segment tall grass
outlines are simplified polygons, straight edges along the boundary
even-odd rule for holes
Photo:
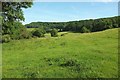
[[[2,68],[3,66],[3,73],[2,77],[5,78],[114,78],[118,77],[118,28],[114,29],[112,29],[99,32],[91,33],[82,33],[84,34],[78,33],[69,33],[63,36],[60,36],[62,33],[59,34],[59,37],[52,38],[50,37],[40,38],[25,40],[18,40],[12,41],[8,43],[3,43],[3,52],[2,57],[3,63]],[[46,35],[49,36],[49,34]]]

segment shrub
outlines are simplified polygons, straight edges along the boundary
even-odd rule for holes
[[[82,33],[87,33],[91,31],[85,27],[82,27]]]
[[[31,36],[30,31],[29,33],[25,27],[20,27],[22,28],[18,28],[20,29],[13,32],[15,33],[11,34],[11,38],[16,40],[23,39],[29,39]]]
[[[11,28],[11,32],[12,31],[10,35],[12,39],[18,40],[19,39],[28,39],[32,36],[31,35],[27,30],[25,27],[26,26],[21,25],[23,24],[19,22],[15,22],[17,23],[13,25],[15,27]]]
[[[19,39],[27,39],[31,38],[32,35],[31,34],[28,30],[27,32],[27,29],[23,27],[23,28],[20,29],[20,32]]]
[[[40,28],[36,29],[36,30],[32,32],[33,38],[34,36],[39,37],[44,37],[45,32],[46,33],[44,29],[43,28]]]
[[[30,32],[28,32],[26,28],[24,28],[26,27],[21,24],[23,23],[17,22],[13,22],[15,23],[11,25],[13,26],[10,28],[10,33],[9,34],[7,33],[8,34],[3,34],[2,41],[3,42],[8,42],[12,39],[13,40],[25,39],[29,39],[31,36]]]
[[[58,36],[57,32],[58,33],[57,29],[52,29],[51,32],[50,32],[52,37],[57,37]]]
[[[113,24],[113,28],[118,28],[119,25],[117,24]]]
[[[10,35],[3,35],[2,38],[2,43],[5,43],[10,42],[11,38]]]

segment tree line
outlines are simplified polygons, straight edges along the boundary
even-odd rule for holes
[[[64,31],[81,32],[81,33],[90,32],[102,31],[103,30],[113,28],[118,28],[120,23],[120,19],[119,16],[118,16],[107,18],[94,19],[86,20],[75,21],[67,22],[33,22],[29,24],[24,25],[20,22],[25,20],[25,17],[24,19],[22,8],[28,8],[32,7],[33,3],[34,2],[0,2],[0,7],[2,4],[2,11],[0,13],[0,21],[2,21],[2,24],[0,24],[0,35],[2,34],[2,38],[0,37],[0,42],[9,42],[11,40],[28,39],[32,37],[44,37],[44,35],[47,31],[47,33],[51,33],[51,36],[54,37],[58,36],[57,34],[58,30],[59,32]],[[30,32],[26,29],[29,28],[37,28],[34,31]]]
[[[118,28],[119,27],[118,22],[119,24],[118,18],[119,20],[120,16],[114,16],[116,17],[104,18],[96,19],[82,20],[78,21],[64,22],[33,22],[29,24],[24,25],[28,28],[33,28],[44,27],[45,30],[48,31],[51,29],[55,28],[59,30],[60,31],[66,31],[81,32],[81,33],[88,32],[93,32],[100,31],[113,28]]]

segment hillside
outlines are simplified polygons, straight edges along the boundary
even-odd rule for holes
[[[24,25],[28,28],[33,28],[44,27],[45,30],[48,31],[51,29],[55,28],[59,30],[60,32],[62,31],[66,31],[81,32],[81,33],[88,32],[95,32],[104,30],[113,28],[117,28],[119,27],[118,24],[120,24],[118,20],[120,17],[120,16],[116,16],[114,17],[100,18],[96,19],[82,20],[76,21],[62,22],[32,22],[29,24]]]
[[[54,78],[52,77],[59,78],[99,78],[114,78],[118,77],[118,28],[114,28],[116,29],[111,29],[103,31],[91,33],[75,33],[69,32],[64,36],[54,37],[56,38],[49,37],[49,33],[48,35],[47,33],[45,38],[34,38],[26,40],[14,40],[8,43],[3,43],[3,54],[2,52],[3,58],[2,56],[3,62],[2,61],[3,70],[2,77],[5,78],[29,78]],[[64,33],[60,32],[59,35]]]

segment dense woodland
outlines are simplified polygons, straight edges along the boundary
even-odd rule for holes
[[[29,24],[24,25],[28,28],[33,28],[44,27],[45,30],[48,31],[51,29],[55,28],[59,30],[60,31],[66,31],[81,32],[81,33],[88,32],[92,32],[101,31],[107,29],[120,27],[118,25],[118,16],[114,17],[106,18],[95,19],[85,20],[76,21],[66,22],[33,22]]]

